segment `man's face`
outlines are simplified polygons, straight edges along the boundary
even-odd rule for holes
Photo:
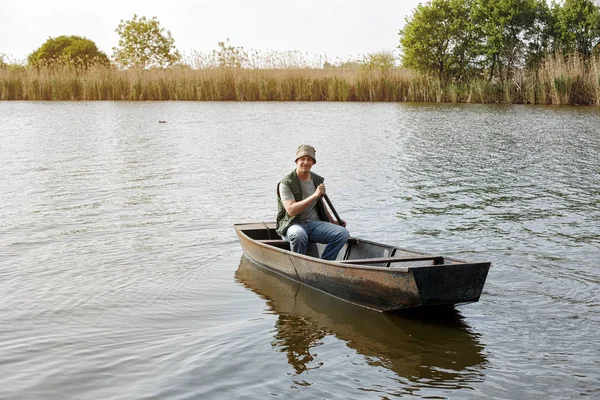
[[[312,167],[314,163],[313,159],[309,156],[302,156],[296,160],[296,163],[299,170],[303,172],[309,172]]]

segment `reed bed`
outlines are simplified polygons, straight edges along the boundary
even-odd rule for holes
[[[134,101],[157,100],[230,101],[346,101],[379,102],[439,102],[472,103],[600,105],[600,59],[585,60],[577,56],[566,57],[557,55],[548,58],[535,70],[518,71],[510,81],[500,82],[477,79],[464,83],[442,83],[438,79],[395,67],[385,69],[345,68],[195,68],[183,66],[165,70],[125,71],[107,67],[77,68],[71,65],[42,68],[24,67],[0,68],[0,100],[119,100]]]

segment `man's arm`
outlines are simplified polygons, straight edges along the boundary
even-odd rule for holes
[[[324,183],[318,186],[313,194],[305,199],[300,201],[290,200],[282,200],[283,205],[286,211],[289,215],[293,217],[299,214],[309,207],[312,203],[322,197],[325,193],[325,188]]]

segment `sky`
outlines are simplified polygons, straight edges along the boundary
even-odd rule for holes
[[[156,16],[163,28],[170,31],[180,52],[190,54],[194,51],[209,52],[217,48],[217,43],[228,38],[233,46],[242,46],[247,50],[269,50],[284,51],[297,50],[310,56],[324,55],[330,60],[362,59],[362,55],[375,52],[396,50],[399,39],[398,32],[404,25],[405,19],[422,0],[172,0],[120,0],[87,1],[83,0],[0,0],[0,55],[4,54],[8,60],[22,61],[49,38],[64,35],[83,36],[95,42],[100,50],[111,56],[113,47],[118,44],[118,36],[115,31],[120,21],[131,19],[134,14],[150,18]]]

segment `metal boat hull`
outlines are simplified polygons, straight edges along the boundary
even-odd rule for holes
[[[373,258],[384,255],[376,252],[385,252],[389,253],[416,256],[422,254],[359,239],[351,239],[336,261],[328,261],[317,258],[299,254],[269,244],[279,240],[274,231],[274,224],[254,224],[236,224],[235,228],[243,250],[247,257],[259,266],[348,302],[377,311],[386,312],[417,307],[451,305],[479,301],[490,265],[490,262],[470,263],[439,257],[443,263],[428,264],[423,265],[423,261],[401,262],[399,267],[383,262],[376,266],[351,264],[348,262],[370,262],[363,255],[373,254]],[[393,257],[381,259],[396,262]]]

